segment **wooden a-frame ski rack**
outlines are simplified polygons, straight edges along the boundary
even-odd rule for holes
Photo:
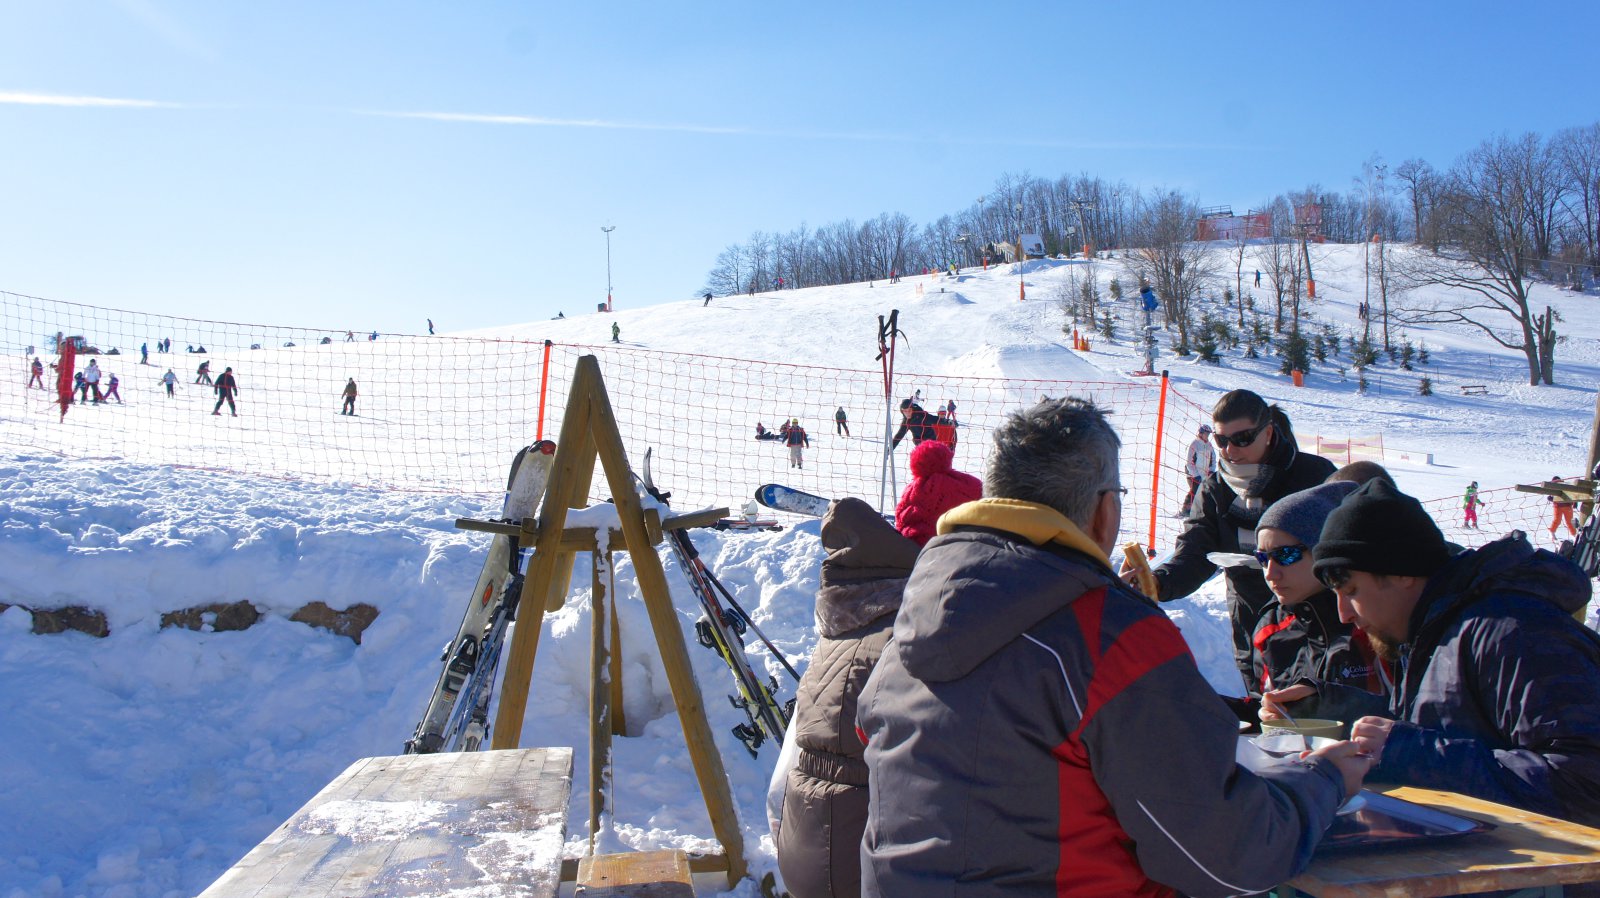
[[[724,765],[715,743],[656,546],[665,529],[708,525],[729,513],[725,508],[660,519],[656,509],[642,506],[596,357],[588,355],[577,360],[551,472],[536,524],[457,523],[475,530],[515,530],[532,549],[519,616],[504,669],[500,699],[491,739],[492,749],[518,748],[544,612],[560,608],[565,600],[577,551],[593,552],[593,601],[590,742],[590,851],[594,851],[609,802],[611,735],[622,733],[621,677],[615,609],[610,580],[612,551],[630,551],[641,597],[646,608],[711,824],[723,853],[691,857],[689,865],[694,872],[725,871],[731,888],[748,874],[743,842]],[[585,508],[597,459],[609,485],[622,532],[607,534],[605,558],[600,558],[598,534],[593,528],[565,528],[568,509]],[[563,879],[576,875],[576,863],[563,868]]]

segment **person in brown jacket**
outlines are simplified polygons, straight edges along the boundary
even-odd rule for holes
[[[931,527],[919,533],[905,520],[898,531],[861,498],[845,498],[834,503],[823,518],[820,535],[825,552],[816,607],[818,641],[799,685],[789,737],[798,749],[795,764],[788,772],[781,819],[773,833],[784,885],[792,898],[859,898],[861,881],[860,848],[867,818],[868,782],[862,743],[856,728],[857,699],[889,639],[904,588],[920,549],[933,535]],[[923,497],[933,519],[968,498],[956,490]],[[901,533],[918,533],[918,540]]]

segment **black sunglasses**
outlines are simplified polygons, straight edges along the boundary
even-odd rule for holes
[[[1264,429],[1270,425],[1271,421],[1266,421],[1249,430],[1227,435],[1217,432],[1213,432],[1211,437],[1218,448],[1224,448],[1231,444],[1239,449],[1252,445]]]
[[[1328,589],[1337,590],[1350,580],[1351,570],[1342,566],[1334,566],[1315,571],[1318,580]]]
[[[1284,566],[1296,564],[1304,558],[1309,547],[1302,545],[1293,545],[1280,547],[1264,551],[1259,550],[1253,553],[1256,560],[1264,567],[1270,560]]]

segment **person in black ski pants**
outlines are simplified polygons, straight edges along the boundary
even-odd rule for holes
[[[218,398],[213,411],[213,415],[220,415],[220,407],[226,402],[233,416],[237,416],[234,395],[238,388],[236,380],[230,367],[226,367],[222,375],[217,377],[214,386]]]

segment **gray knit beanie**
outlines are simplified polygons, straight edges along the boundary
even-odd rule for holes
[[[1257,530],[1269,528],[1287,532],[1308,548],[1316,547],[1326,519],[1345,497],[1361,486],[1355,482],[1336,481],[1323,484],[1287,495],[1268,507],[1259,520]]]

